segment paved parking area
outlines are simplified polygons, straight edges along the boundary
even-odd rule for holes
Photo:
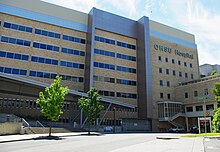
[[[23,135],[23,139],[25,139],[24,136],[28,136],[30,139],[26,140],[10,142],[4,142],[0,143],[0,151],[5,152],[50,152],[102,152],[162,152],[204,152],[203,138],[179,138],[184,134],[161,134],[145,133],[123,134],[108,134],[88,136],[83,134],[78,133],[76,134],[71,133],[69,134],[52,134],[60,137],[56,139],[52,139],[36,138],[38,136],[33,134],[34,138],[30,138],[30,135]],[[16,138],[13,139],[20,138],[17,134]],[[8,138],[11,136],[6,136],[4,137]]]
[[[215,137],[209,138],[208,137],[204,139],[204,142],[205,152],[220,152],[220,137],[216,138]]]

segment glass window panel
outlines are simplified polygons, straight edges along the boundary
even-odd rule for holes
[[[29,56],[27,55],[22,55],[22,58],[20,59],[24,60],[28,60]]]
[[[6,54],[7,58],[14,58],[14,53],[8,52],[7,51],[7,56]]]
[[[38,48],[40,47],[40,44],[35,42],[33,42],[33,47]]]
[[[32,76],[34,76],[35,78],[36,74],[36,71],[30,71],[29,75]]]
[[[0,51],[0,57],[6,57],[6,52],[2,51]]]
[[[11,27],[13,29],[18,30],[19,28],[20,27],[16,24],[12,24]]]
[[[52,64],[54,65],[58,65],[58,60],[52,60]]]
[[[16,44],[16,39],[14,38],[9,38],[9,43]],[[23,45],[23,41],[22,40],[21,45]]]
[[[19,29],[21,31],[25,31],[25,26],[21,26],[20,24]]]
[[[19,69],[12,69],[12,74],[19,74]]]
[[[11,27],[11,23],[5,22],[4,23],[4,27],[9,28]]]
[[[27,70],[20,70],[20,75],[26,75],[27,74]]]
[[[4,69],[4,73],[12,74],[11,73],[12,69],[10,68],[5,67]]]
[[[17,59],[21,59],[21,54],[18,54],[16,52],[14,58]]]
[[[32,33],[32,28],[28,27],[26,27],[26,32]]]

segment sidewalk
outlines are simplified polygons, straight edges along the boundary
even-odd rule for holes
[[[33,138],[44,137],[48,136],[48,134],[26,134],[24,135],[6,135],[0,136],[0,143],[13,142],[18,141],[33,140],[35,139]],[[62,137],[69,136],[75,136],[83,134],[85,134],[85,132],[72,132],[70,133],[52,133],[52,136]]]

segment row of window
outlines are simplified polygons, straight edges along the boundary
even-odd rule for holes
[[[47,58],[40,57],[36,56],[32,56],[31,59],[32,62],[35,62],[47,64],[58,65],[58,60]]]
[[[6,28],[9,28],[15,30],[17,30],[25,32],[32,33],[32,28],[30,27],[17,24],[10,23],[8,22],[4,22],[4,25],[2,25]]]
[[[111,83],[115,83],[115,78],[100,76],[94,75],[93,78],[94,81],[105,82]],[[119,84],[128,85],[136,86],[136,81],[121,79],[117,79],[117,83]]]
[[[136,50],[136,46],[131,44],[126,43],[118,41],[117,42],[117,46],[119,46],[131,49]]]
[[[53,32],[39,29],[35,29],[35,34],[46,36],[54,38],[60,39],[60,34],[58,33]]]
[[[69,48],[62,48],[62,50],[61,50],[63,53],[76,55],[81,56],[85,56],[85,52],[84,51],[76,50]]]
[[[58,74],[47,72],[38,71],[30,70],[29,76],[36,77],[44,78],[55,79],[57,75]]]
[[[119,66],[117,66],[117,71],[119,71],[131,73],[136,73],[136,69],[127,67]]]
[[[164,61],[168,63],[169,62],[169,58],[166,57],[165,59],[166,60]],[[158,56],[158,60],[161,61],[162,61],[162,57],[160,56]],[[181,65],[182,64],[180,60],[178,60],[177,64],[178,62],[178,65]],[[171,60],[172,64],[175,64],[175,60],[173,59]],[[191,69],[193,67],[192,63],[190,63],[189,66]],[[183,62],[185,67],[187,67],[187,62]]]
[[[171,94],[169,92],[167,95],[167,99],[171,99]],[[160,98],[163,99],[164,97],[164,93],[160,93]]]
[[[136,57],[122,54],[118,53],[117,54],[117,58],[124,59],[125,60],[136,61]]]
[[[28,61],[29,57],[29,55],[22,54],[10,52],[2,51],[0,51],[0,57],[7,58],[15,59],[20,60]]]
[[[128,93],[116,92],[116,97],[124,98],[128,98],[135,99],[137,98],[137,95],[136,94]],[[110,91],[106,91],[100,90],[98,91],[100,95],[107,96],[115,97],[115,92]]]
[[[95,41],[97,41],[109,44],[115,45],[115,40],[110,39],[98,36],[95,36]]]
[[[64,80],[76,82],[82,82],[80,83],[84,82],[84,78],[82,77],[75,76],[65,75],[61,74],[60,76],[62,77],[62,80]]]
[[[61,60],[60,62],[60,66],[62,66],[72,68],[84,69],[84,64],[76,63],[72,62],[64,61]]]
[[[94,49],[94,53],[97,54],[103,55],[106,56],[115,57],[115,53],[113,52],[108,51],[99,49]],[[136,61],[136,57],[122,54],[118,53],[117,54],[117,58],[124,59],[125,60]]]
[[[111,83],[115,83],[115,79],[114,78],[101,76],[94,75],[93,78],[94,81],[105,82]]]
[[[210,105],[206,105],[206,110],[214,110],[214,105],[212,104],[208,104]],[[198,105],[200,106],[196,106],[195,109],[197,111],[203,111],[203,105]],[[190,107],[186,107],[186,112],[193,112],[193,108],[191,105]]]
[[[51,45],[49,44],[45,44],[37,42],[33,42],[33,47],[36,48],[43,49],[44,50],[48,50],[52,51],[59,52],[59,46]]]
[[[111,39],[98,36],[95,36],[95,41],[97,41],[109,44],[115,45],[116,43],[115,44],[116,41]],[[117,46],[118,46],[131,49],[136,50],[136,46],[134,45],[123,42],[117,41]]]
[[[94,67],[102,68],[106,69],[115,70],[115,65],[109,64],[98,62],[94,62]]]
[[[2,36],[1,38],[1,42],[9,43],[14,44],[26,46],[30,46],[31,42],[32,41],[29,41],[21,39],[14,38],[10,37]]]
[[[63,40],[65,40],[78,43],[83,44],[85,44],[85,39],[71,36],[67,35],[63,35]]]
[[[168,69],[166,69],[165,73],[168,75],[170,75],[170,70]],[[176,76],[176,71],[174,70],[172,70],[172,75],[175,76]],[[161,73],[163,73],[163,69],[161,68],[159,68],[159,73],[163,74]],[[179,77],[182,77],[183,75],[181,71],[179,71],[178,75],[179,73]],[[191,79],[194,79],[194,75],[192,74],[190,75]],[[188,78],[188,73],[185,73],[185,78]]]
[[[205,88],[204,90],[204,94],[202,95],[206,96],[209,95],[209,91],[208,88]],[[194,92],[194,97],[198,97],[198,91],[196,89]],[[189,93],[187,92],[185,92],[185,98],[189,98]]]
[[[120,84],[127,85],[136,86],[136,81],[129,80],[121,79],[117,79],[117,83]]]
[[[99,49],[94,49],[94,53],[97,54],[103,55],[106,56],[115,57],[115,53],[113,52],[108,51]]]
[[[23,75],[27,75],[27,70],[23,69],[13,68],[8,67],[4,67],[0,66],[0,72],[10,74]]]
[[[166,86],[169,87],[170,87],[170,81],[166,81]],[[158,81],[160,82],[160,86],[164,86],[163,80]]]

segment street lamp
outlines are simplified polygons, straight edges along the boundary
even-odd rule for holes
[[[114,134],[116,131],[116,115],[115,111],[116,113],[116,108],[114,106],[113,110],[114,116]]]

